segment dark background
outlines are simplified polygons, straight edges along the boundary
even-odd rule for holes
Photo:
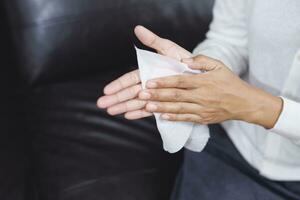
[[[191,51],[204,38],[210,21],[213,1],[209,0],[44,0],[3,0],[0,4],[0,20],[1,25],[0,40],[0,77],[1,105],[0,120],[0,200],[43,199],[100,199],[167,199],[172,187],[175,176],[181,161],[181,153],[171,155],[163,151],[161,141],[152,118],[130,122],[121,117],[109,117],[104,110],[97,109],[95,103],[98,97],[102,95],[104,85],[124,73],[136,68],[136,60],[133,45],[142,46],[133,36],[134,25],[142,24],[163,37],[171,39]]]

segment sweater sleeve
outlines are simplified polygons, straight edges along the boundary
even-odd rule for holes
[[[236,74],[240,75],[244,73],[247,69],[248,57],[248,40],[247,35],[246,8],[247,0],[216,0],[213,11],[213,20],[210,26],[210,29],[207,34],[205,39],[202,43],[198,45],[194,51],[194,55],[198,55],[200,54],[208,56],[221,61],[227,66]]]
[[[298,145],[300,145],[300,124],[299,126],[300,118],[300,103],[289,99],[284,97],[282,97],[283,101],[283,109],[279,118],[274,127],[275,128],[270,129],[270,131],[278,134],[288,138],[292,141]]]

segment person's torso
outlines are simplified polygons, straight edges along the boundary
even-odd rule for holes
[[[300,74],[300,55],[296,55],[300,48],[300,1],[292,0],[248,0],[247,14],[249,69],[243,77],[247,82],[275,95],[282,95],[281,93],[289,76],[292,67],[299,67]],[[226,129],[230,137],[246,160],[268,178],[280,180],[300,180],[300,146],[295,145],[292,141],[277,134],[266,130],[261,127],[243,122],[237,121],[223,122],[224,129]],[[295,61],[299,63],[295,65]]]

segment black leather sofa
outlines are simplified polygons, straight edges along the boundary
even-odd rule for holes
[[[181,161],[181,153],[172,155],[163,151],[161,141],[152,118],[135,121],[127,121],[121,117],[109,117],[105,111],[96,108],[96,100],[101,94],[105,84],[122,74],[136,68],[136,62],[133,44],[140,45],[133,36],[134,25],[142,24],[162,36],[173,40],[190,50],[203,39],[211,17],[212,0],[1,0],[1,28],[0,46],[1,52],[1,76],[0,151],[0,200],[7,200],[120,200],[165,200],[169,197],[176,174]]]

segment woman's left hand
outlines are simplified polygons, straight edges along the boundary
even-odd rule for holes
[[[250,85],[237,76],[227,67],[220,61],[204,56],[200,55],[190,59],[181,60],[186,63],[191,68],[205,71],[205,73],[194,75],[179,75],[156,79],[147,82],[147,90],[142,91],[139,95],[140,99],[150,101],[146,106],[147,111],[152,112],[163,113],[161,118],[172,121],[182,121],[193,122],[203,124],[208,124],[219,123],[228,120],[241,120],[260,125],[266,128],[272,128],[275,124],[282,110],[282,101],[280,97],[276,97]]]

